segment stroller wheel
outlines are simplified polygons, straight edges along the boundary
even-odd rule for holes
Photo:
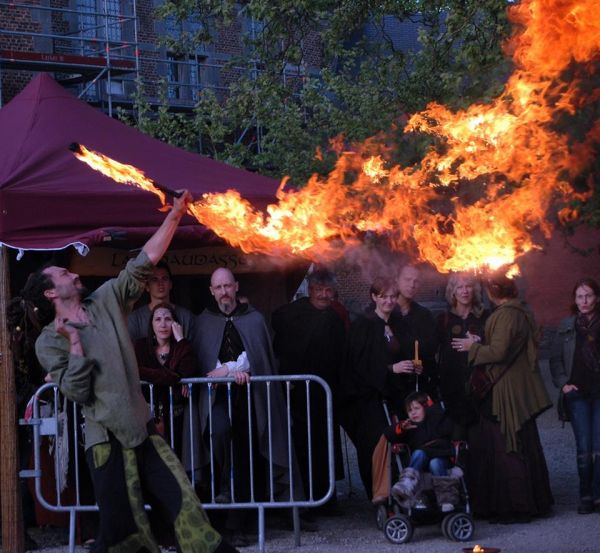
[[[384,534],[389,541],[395,544],[401,544],[409,542],[412,537],[413,531],[413,525],[407,516],[401,514],[390,517],[385,523],[384,528]]]
[[[379,530],[383,530],[386,521],[388,517],[388,510],[386,505],[378,505],[376,511],[376,525]]]
[[[474,526],[472,517],[466,513],[455,513],[445,517],[442,523],[442,531],[447,538],[456,541],[462,541],[460,542],[468,541],[472,538],[474,531]]]
[[[452,513],[443,517],[441,524],[441,529],[443,536],[447,539],[452,540],[453,538],[449,535],[447,526],[449,521],[453,516],[456,513]]]

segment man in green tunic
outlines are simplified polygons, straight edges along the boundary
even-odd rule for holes
[[[36,343],[36,352],[40,362],[65,396],[81,405],[85,421],[86,460],[89,466],[100,511],[99,550],[113,552],[160,552],[150,529],[144,507],[145,499],[159,505],[174,528],[178,547],[182,552],[205,553],[235,551],[211,526],[176,456],[155,429],[148,406],[141,392],[136,358],[128,332],[126,318],[133,305],[142,293],[155,265],[165,253],[186,210],[191,195],[184,191],[156,232],[147,242],[138,256],[129,262],[117,277],[108,281],[87,297],[78,276],[61,267],[47,266],[31,276],[23,293],[38,305],[47,302],[54,308],[54,320],[44,328]]]

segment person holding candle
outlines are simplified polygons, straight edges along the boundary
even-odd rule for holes
[[[404,413],[403,399],[416,388],[416,378],[423,368],[414,364],[414,340],[396,305],[398,291],[396,283],[391,278],[377,277],[370,288],[370,296],[373,304],[351,324],[346,348],[344,367],[340,379],[340,403],[338,411],[342,425],[357,449],[359,469],[367,495],[372,496],[372,458],[375,447],[384,429],[388,424],[382,402],[388,399],[393,412]]]
[[[439,343],[438,366],[440,396],[448,413],[454,424],[453,441],[468,441],[468,427],[475,422],[477,416],[475,409],[466,392],[468,382],[472,369],[468,362],[468,351],[456,351],[452,346],[452,338],[466,337],[468,332],[480,341],[484,335],[484,324],[490,312],[483,307],[481,292],[481,283],[470,273],[454,273],[449,278],[445,293],[449,308],[438,317],[438,339]]]
[[[561,321],[553,341],[550,362],[550,368],[554,384],[560,390],[559,405],[565,403],[566,418],[571,422],[576,444],[580,502],[578,508],[578,514],[588,514],[600,509],[600,285],[592,278],[584,278],[577,282],[573,290],[572,316]]]
[[[435,356],[437,349],[437,338],[435,321],[431,312],[425,307],[415,301],[421,282],[421,272],[417,267],[410,265],[405,265],[399,272],[396,282],[398,292],[397,304],[399,315],[403,320],[414,343],[415,349],[413,359],[419,363],[422,368],[422,374],[419,378],[419,388],[425,390],[434,398],[438,398],[438,389],[437,366]]]
[[[452,339],[452,347],[459,351],[467,351],[469,364],[473,367],[470,386],[477,395],[478,420],[470,445],[470,460],[468,469],[473,511],[476,516],[503,523],[528,522],[535,516],[543,516],[549,513],[553,502],[547,467],[536,424],[536,417],[551,406],[537,363],[537,343],[538,329],[532,314],[522,301],[517,300],[518,292],[515,282],[503,274],[495,274],[486,280],[486,290],[490,299],[497,307],[487,320],[485,327],[485,341],[479,342],[474,335]]]

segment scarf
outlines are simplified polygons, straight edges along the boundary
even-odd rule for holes
[[[596,373],[600,373],[600,352],[598,346],[600,343],[600,314],[595,313],[590,317],[581,313],[576,316],[575,326],[577,334],[581,339],[581,358],[586,370]]]

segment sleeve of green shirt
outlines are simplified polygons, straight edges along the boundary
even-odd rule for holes
[[[122,310],[127,314],[130,312],[134,304],[144,292],[147,281],[155,267],[143,249],[136,258],[130,260],[125,267],[116,278],[110,280],[104,285],[111,287],[113,295],[115,296]]]
[[[51,375],[53,382],[57,384],[62,394],[69,399],[80,404],[86,404],[90,399],[92,392],[92,375],[95,365],[94,361],[86,357],[72,354],[68,350],[68,341],[63,337],[57,334],[53,335],[47,328],[42,333],[36,342],[36,353],[40,363]]]

